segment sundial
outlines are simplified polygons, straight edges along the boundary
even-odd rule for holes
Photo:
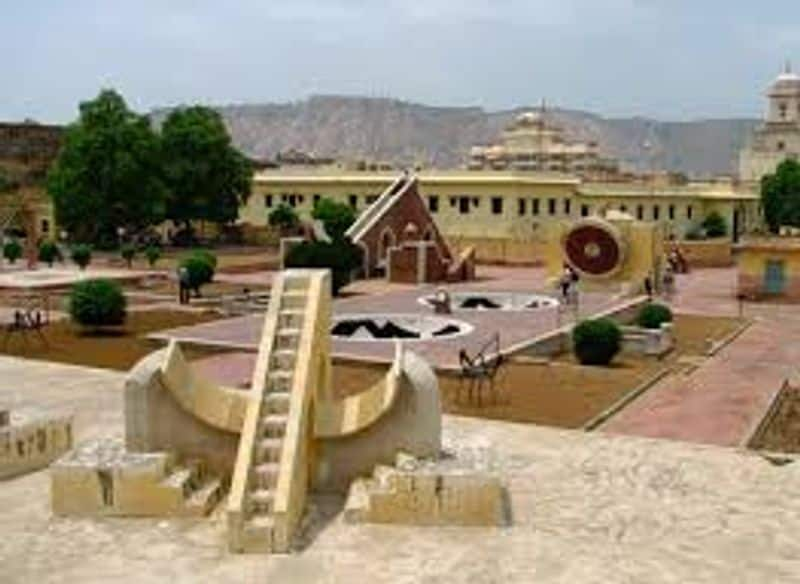
[[[613,226],[602,221],[592,220],[578,223],[569,230],[563,240],[564,251],[568,263],[580,273],[590,276],[600,277],[612,275],[620,266],[623,260],[624,252],[620,238]]]

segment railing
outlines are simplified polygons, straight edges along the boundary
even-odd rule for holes
[[[330,310],[330,299],[323,289],[323,284],[327,286],[327,275],[323,271],[311,274],[307,295],[308,299],[303,326],[297,350],[297,357],[289,407],[288,418],[283,443],[273,509],[274,528],[273,537],[273,551],[285,552],[289,549],[291,538],[302,516],[305,506],[309,483],[310,449],[313,439],[313,420],[311,414],[311,405],[325,370],[320,360],[327,357],[323,344],[328,336],[328,319],[323,318],[324,311]]]
[[[404,175],[397,178],[379,197],[376,202],[369,206],[365,212],[361,214],[351,227],[347,230],[346,235],[356,242],[364,231],[389,203],[392,199],[410,180],[409,178]]]
[[[246,517],[246,500],[248,485],[252,471],[253,457],[263,402],[267,386],[267,379],[275,337],[277,331],[284,284],[283,277],[278,277],[272,286],[271,299],[264,322],[263,332],[252,380],[249,403],[247,407],[240,437],[238,452],[233,474],[227,509],[228,529],[232,548],[239,549],[239,539],[242,534]]]

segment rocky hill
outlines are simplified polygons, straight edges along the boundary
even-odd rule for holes
[[[463,166],[471,145],[492,142],[504,127],[524,108],[490,113],[480,108],[436,107],[390,99],[341,96],[313,96],[306,100],[283,104],[232,105],[218,108],[228,124],[237,145],[249,155],[259,158],[270,158],[280,151],[292,148],[340,159],[365,159],[390,161],[400,164],[423,163],[443,168]],[[715,119],[684,122],[664,122],[643,118],[606,118],[586,112],[567,110],[551,110],[552,117],[566,128],[570,137],[596,140],[604,153],[618,158],[626,169],[641,170],[652,168],[682,172],[696,177],[735,172],[738,153],[758,121],[751,119]],[[163,118],[164,110],[153,113],[156,120]],[[643,148],[645,143],[651,144],[650,150]]]

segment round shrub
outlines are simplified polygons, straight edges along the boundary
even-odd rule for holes
[[[150,245],[145,249],[144,253],[149,266],[153,268],[160,258],[161,258],[162,252],[159,246],[154,245]]]
[[[652,329],[659,329],[662,323],[667,323],[673,321],[673,316],[669,307],[661,304],[651,303],[643,307],[640,311],[637,317],[637,324],[643,328]]]
[[[201,255],[193,255],[186,258],[181,262],[180,267],[187,270],[189,287],[199,292],[201,286],[212,281],[215,272],[215,268],[206,258]]]
[[[608,365],[621,348],[621,341],[622,335],[619,327],[613,320],[601,318],[600,319],[586,320],[578,324],[573,331],[573,348],[576,356],[582,365]]]
[[[196,249],[192,250],[188,257],[194,257],[202,259],[208,263],[215,271],[218,264],[218,260],[216,255],[209,251],[204,249]]]
[[[55,242],[47,240],[45,240],[40,245],[38,253],[38,260],[45,263],[51,267],[55,261],[62,261],[62,257],[61,252]]]
[[[123,259],[126,263],[129,268],[131,267],[134,259],[136,255],[136,247],[132,244],[126,244],[121,247],[120,254]]]
[[[126,299],[119,284],[110,280],[100,279],[92,279],[77,283],[72,287],[69,298],[69,310],[71,318],[74,322],[87,327],[96,327],[117,326],[124,323],[126,316]]]
[[[3,246],[3,257],[11,263],[15,263],[22,255],[23,251],[22,245],[15,239],[9,239]]]
[[[78,244],[73,247],[71,251],[71,258],[74,263],[83,271],[91,262],[91,247],[87,244]]]

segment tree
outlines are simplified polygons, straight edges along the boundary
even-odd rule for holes
[[[774,233],[778,232],[781,225],[800,227],[800,162],[791,159],[787,159],[779,164],[774,173],[764,175],[761,180],[761,198],[765,221],[770,231]]]
[[[9,263],[13,264],[22,256],[23,250],[22,246],[17,239],[11,239],[6,241],[2,249],[3,256]]]
[[[229,224],[237,219],[240,206],[246,203],[250,193],[253,170],[252,163],[234,147],[220,115],[212,109],[200,106],[176,109],[169,114],[162,127],[164,174],[170,192],[166,213],[167,218],[190,229],[191,221],[208,221],[222,225]]]
[[[295,228],[299,223],[299,218],[294,208],[284,203],[281,203],[270,212],[268,216],[268,222],[270,226],[277,227],[282,234],[283,234]]]
[[[321,198],[314,207],[312,213],[312,217],[322,222],[328,235],[334,239],[343,239],[346,231],[356,221],[356,214],[353,208],[349,205],[327,198]]]
[[[309,268],[329,268],[332,273],[332,292],[336,297],[342,287],[350,282],[353,271],[362,265],[363,257],[362,249],[346,240],[336,239],[329,243],[322,241],[303,242],[290,248],[285,261],[286,267]]]
[[[67,129],[63,147],[48,176],[47,189],[53,201],[57,222],[69,231],[75,241],[101,245],[117,241],[117,229],[123,226],[129,234],[163,221],[167,191],[161,176],[159,137],[152,131],[148,119],[129,110],[123,98],[112,90],[103,90],[96,99],[80,104],[80,118]]]
[[[71,259],[81,270],[85,270],[87,266],[91,263],[92,255],[91,247],[87,244],[76,244],[71,250]]]

